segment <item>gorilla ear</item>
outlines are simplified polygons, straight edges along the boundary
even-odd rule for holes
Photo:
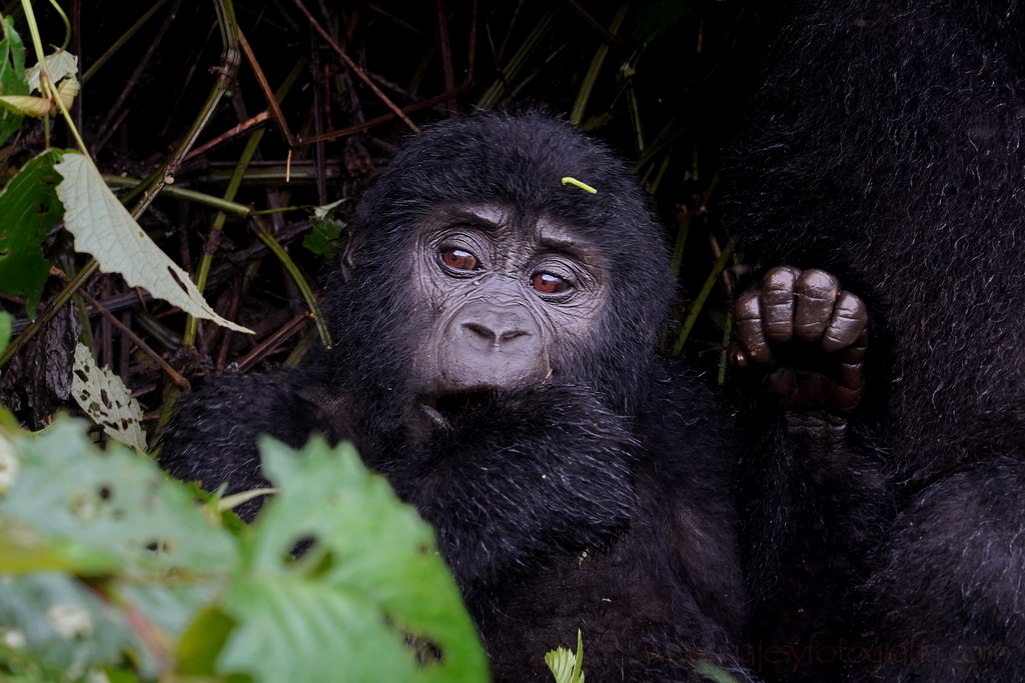
[[[350,236],[341,255],[339,263],[339,268],[341,276],[344,281],[348,281],[352,271],[355,267],[358,261],[358,255],[361,247],[364,241],[364,231],[358,231]]]

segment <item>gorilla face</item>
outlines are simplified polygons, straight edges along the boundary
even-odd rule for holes
[[[610,410],[623,414],[635,412],[648,400],[657,336],[673,292],[667,253],[642,191],[611,152],[566,125],[540,114],[449,121],[411,139],[362,199],[349,248],[349,267],[327,286],[329,317],[337,344],[329,365],[335,385],[365,387],[359,403],[347,407],[368,434],[425,438],[430,430],[449,427],[455,414],[484,398],[548,386],[572,386],[591,393]],[[598,190],[592,194],[563,180],[573,177]]]
[[[573,229],[547,216],[536,216],[511,206],[481,203],[439,207],[418,228],[411,260],[414,264],[409,290],[418,296],[417,306],[426,314],[413,364],[411,395],[416,395],[428,417],[437,425],[447,424],[446,413],[471,395],[529,388],[548,381],[560,382],[564,375],[574,376],[571,367],[594,335],[599,313],[604,307],[606,277],[597,248],[575,235]]]

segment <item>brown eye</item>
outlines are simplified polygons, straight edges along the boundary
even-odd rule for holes
[[[479,269],[480,265],[476,257],[468,251],[457,248],[449,248],[441,251],[440,256],[443,264],[455,270],[470,271]]]
[[[570,288],[570,284],[567,280],[549,273],[540,272],[533,275],[530,282],[532,287],[537,291],[543,294],[556,294],[564,292]]]

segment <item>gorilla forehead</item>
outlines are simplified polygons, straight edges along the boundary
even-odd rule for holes
[[[390,232],[406,232],[432,207],[448,203],[467,204],[493,202],[543,214],[560,221],[606,250],[615,250],[626,243],[652,257],[660,257],[663,247],[640,187],[608,149],[566,124],[541,113],[511,115],[490,113],[436,124],[410,140],[364,199],[365,221]],[[597,189],[596,195],[560,181],[568,175]],[[394,244],[398,235],[380,236]]]

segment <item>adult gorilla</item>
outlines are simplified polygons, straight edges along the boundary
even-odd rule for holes
[[[742,147],[734,190],[732,220],[761,264],[826,268],[865,300],[873,317],[867,394],[847,420],[819,415],[791,416],[784,447],[753,458],[749,541],[759,634],[765,643],[795,647],[775,671],[779,678],[812,680],[1025,681],[1025,316],[1025,5],[1014,0],[846,0],[828,3],[798,3],[797,17],[778,41],[771,73],[757,101],[751,136]]]
[[[566,125],[537,114],[516,116],[486,115],[436,125],[410,141],[365,196],[344,264],[326,288],[335,348],[290,374],[230,378],[187,400],[164,438],[162,462],[178,477],[241,491],[262,484],[253,441],[263,432],[298,446],[314,431],[355,442],[368,465],[386,475],[398,493],[436,527],[439,544],[483,633],[496,679],[506,681],[548,680],[542,653],[584,633],[587,677],[603,681],[703,680],[694,665],[711,661],[747,679],[728,652],[742,626],[745,601],[735,543],[732,465],[739,450],[731,423],[702,383],[661,363],[654,351],[673,288],[664,245],[638,184],[606,150]]]

